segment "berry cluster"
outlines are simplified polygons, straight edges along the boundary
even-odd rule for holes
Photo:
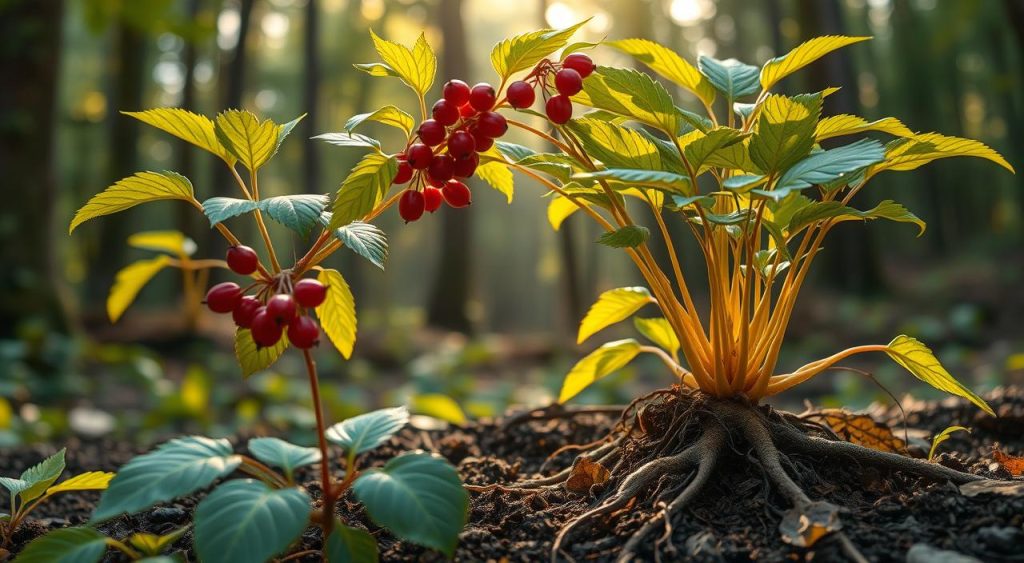
[[[306,313],[324,302],[327,295],[327,287],[315,279],[301,279],[294,283],[287,272],[276,278],[274,283],[256,284],[262,288],[254,295],[246,295],[247,290],[232,282],[224,282],[211,287],[206,296],[206,304],[211,311],[218,313],[231,313],[236,326],[250,330],[254,341],[260,347],[270,347],[276,345],[286,331],[290,343],[300,349],[308,349],[318,344],[320,330],[318,324]],[[229,248],[226,258],[229,268],[237,274],[248,275],[256,271],[259,258],[252,248],[240,245]]]
[[[570,121],[573,109],[570,97],[580,92],[583,86],[583,80],[595,70],[595,66],[591,58],[584,54],[575,53],[569,55],[559,64],[546,59],[541,61],[530,75],[523,80],[515,81],[509,85],[507,95],[508,102],[512,107],[521,109],[531,107],[536,99],[535,88],[539,86],[542,94],[546,98],[545,113],[550,121],[560,125]]]

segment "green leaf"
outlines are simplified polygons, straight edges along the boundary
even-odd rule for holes
[[[410,402],[411,411],[415,413],[432,417],[458,425],[465,425],[468,421],[467,417],[458,403],[451,397],[442,393],[426,393],[413,396]]]
[[[722,187],[728,190],[744,193],[760,185],[764,184],[767,179],[764,175],[758,174],[747,174],[743,175],[739,175],[728,178],[722,182]]]
[[[608,180],[631,186],[646,186],[684,195],[691,195],[693,190],[688,177],[681,175],[667,172],[638,169],[609,168],[604,170],[574,174],[571,179],[578,180]]]
[[[670,354],[675,355],[678,351],[680,347],[680,343],[674,330],[666,319],[661,317],[653,318],[648,318],[634,317],[634,326],[642,335],[650,340]]]
[[[861,117],[845,114],[822,118],[816,128],[815,139],[819,141],[835,137],[871,131],[885,132],[900,137],[913,137],[914,133],[896,118],[888,117],[870,122]]]
[[[638,311],[644,306],[656,301],[645,287],[623,287],[603,292],[591,307],[581,323],[578,334],[577,343],[582,343],[594,334],[613,324],[620,322]]]
[[[670,135],[676,135],[679,130],[679,116],[671,96],[665,88],[650,76],[638,70],[607,67],[600,67],[583,82],[585,96],[580,97],[581,103],[630,118],[659,129]]]
[[[684,154],[687,160],[695,170],[699,170],[711,156],[720,150],[743,141],[750,134],[728,127],[716,127],[704,133],[696,132],[695,138],[684,145]]]
[[[380,142],[370,137],[359,134],[346,132],[342,133],[328,133],[314,136],[313,139],[321,140],[333,145],[345,147],[360,147],[373,148],[379,152],[381,148]]]
[[[840,202],[833,201],[821,202],[814,202],[802,207],[793,214],[787,229],[792,235],[809,225],[827,219],[831,219],[835,222],[858,220],[886,219],[898,222],[913,223],[919,227],[919,236],[925,232],[926,224],[919,218],[901,205],[890,200],[885,200],[874,208],[866,211],[861,211],[844,205]]]
[[[383,270],[389,251],[386,236],[383,230],[373,224],[360,221],[353,221],[347,225],[333,230],[334,236],[347,248],[370,261],[374,265]],[[325,227],[330,224],[332,212],[324,212],[321,217],[321,222]]]
[[[705,164],[707,166],[712,166],[724,168],[728,170],[733,170],[752,175],[759,175],[763,174],[763,170],[752,160],[750,148],[751,137],[747,137],[742,141],[722,148],[709,155]]]
[[[783,78],[837,49],[855,43],[871,39],[870,37],[822,36],[804,42],[785,55],[769,60],[762,68],[760,75],[760,81],[764,90],[769,90]]]
[[[539,153],[527,156],[516,162],[517,165],[550,175],[563,183],[569,182],[574,168],[575,162],[572,158],[564,154],[550,153]]]
[[[760,69],[754,66],[748,65],[733,58],[725,60],[720,60],[707,56],[701,55],[698,59],[698,68],[700,72],[716,89],[724,94],[730,102],[739,98],[757,93],[760,88],[759,79]]]
[[[363,473],[354,483],[353,490],[356,496],[365,506],[372,520],[377,524],[387,528],[400,539],[439,550],[451,557],[458,540],[458,535],[467,521],[469,498],[454,467],[439,455],[411,451],[390,460],[380,469],[371,469]]]
[[[945,441],[949,439],[952,433],[959,431],[971,432],[968,428],[961,426],[949,426],[938,434],[934,436],[927,459],[928,461],[932,461],[938,446]]]
[[[229,109],[219,114],[215,121],[215,131],[218,139],[249,171],[254,172],[266,163],[276,152],[283,137],[281,135],[284,127],[269,120],[260,121],[256,115],[248,111]],[[287,131],[291,129],[297,121],[289,124]]]
[[[673,195],[665,206],[672,211],[682,211],[688,206],[693,205],[705,208],[711,208],[715,202],[715,198],[708,195],[699,195],[686,197],[677,195]]]
[[[353,67],[374,77],[399,77],[398,73],[388,65],[381,63],[364,63],[360,64],[353,64]]]
[[[371,152],[359,162],[344,181],[338,191],[333,207],[333,215],[329,228],[338,228],[357,220],[361,220],[382,202],[397,172],[397,161],[395,157]]]
[[[367,121],[372,121],[395,127],[401,130],[409,137],[415,124],[413,117],[407,113],[393,105],[386,105],[372,112],[355,115],[348,120],[345,125],[345,130],[350,133],[361,124]]]
[[[135,533],[128,537],[127,542],[132,546],[149,556],[157,556],[179,539],[190,529],[190,525],[188,525],[163,535],[158,535],[150,533],[142,532]]]
[[[0,486],[2,486],[13,496],[18,494],[32,486],[30,482],[24,480],[5,477],[0,477]]]
[[[338,520],[334,525],[326,547],[328,563],[377,563],[379,559],[377,543],[373,535],[366,531],[344,525]]]
[[[210,223],[211,228],[228,219],[254,211],[258,207],[257,202],[250,200],[226,197],[214,197],[208,199],[202,203],[203,211]]]
[[[505,195],[508,203],[512,203],[514,192],[514,180],[513,175],[508,166],[498,161],[490,161],[478,166],[475,172],[475,175],[496,190]]]
[[[309,497],[300,488],[272,489],[262,482],[251,479],[231,480],[217,488],[198,505],[195,514],[194,543],[199,559],[224,563],[248,563],[268,560],[284,551],[306,529],[312,509]]]
[[[56,530],[34,540],[26,546],[16,559],[17,563],[95,563],[100,561],[107,549],[107,537],[97,530],[86,527],[73,527]]]
[[[319,272],[317,279],[327,287],[327,295],[325,301],[316,308],[316,313],[321,323],[323,330],[333,344],[346,359],[350,358],[355,344],[357,328],[357,320],[354,298],[348,285],[340,272],[330,269],[325,269]]]
[[[434,82],[437,66],[437,60],[432,50],[425,40],[424,34],[420,34],[412,49],[396,43],[380,38],[371,29],[370,33],[377,53],[390,70],[407,85],[421,96],[425,96]]]
[[[169,231],[150,231],[135,233],[128,238],[128,244],[133,247],[142,249],[168,253],[177,256],[191,256],[197,249],[195,242],[180,232],[168,230]]]
[[[882,161],[885,157],[884,147],[877,140],[863,139],[854,143],[833,149],[815,153],[805,158],[787,170],[779,179],[775,186],[776,190],[800,189],[833,181],[859,169]]]
[[[764,101],[759,115],[757,128],[750,142],[750,155],[754,163],[765,173],[784,171],[804,158],[811,150],[814,144],[814,133],[821,107],[821,96],[800,96],[792,98],[780,95],[770,95]]]
[[[590,19],[562,29],[544,29],[514,36],[506,39],[495,45],[490,54],[491,64],[499,76],[503,81],[518,72],[532,68],[538,62],[566,45],[569,38]]]
[[[637,169],[651,171],[665,171],[661,154],[656,144],[634,129],[584,117],[569,122],[567,126],[580,140],[586,152],[609,168]]]
[[[322,455],[319,449],[312,447],[302,447],[274,437],[251,438],[246,446],[254,457],[268,465],[283,469],[287,476],[291,476],[296,468],[319,463]]]
[[[241,457],[233,453],[230,442],[225,439],[214,439],[198,436],[188,436],[166,442],[152,452],[135,457],[122,467],[103,494],[90,522],[98,523],[125,513],[135,513],[159,503],[183,496],[206,487],[235,470],[241,462]]]
[[[29,483],[29,487],[20,492],[19,496],[22,503],[32,500],[42,495],[60,476],[66,467],[65,460],[66,447],[37,464],[25,470],[20,476],[20,480]]]
[[[69,227],[69,235],[78,226],[88,220],[122,211],[143,203],[162,200],[179,200],[190,201],[194,198],[192,185],[188,179],[174,172],[165,171],[160,173],[156,172],[140,172],[118,181],[112,186],[94,196],[81,208],[76,213]]]
[[[995,416],[994,412],[984,400],[972,391],[961,384],[945,369],[927,346],[914,338],[904,335],[899,335],[888,344],[886,352],[892,359],[909,371],[916,377],[938,389],[956,396],[962,397],[967,399],[990,415]]]
[[[634,38],[607,42],[607,45],[632,56],[645,64],[655,72],[672,82],[696,95],[704,105],[710,106],[713,102],[715,97],[715,88],[696,68],[669,49],[652,41]]]
[[[127,266],[117,273],[106,302],[108,315],[112,323],[117,322],[125,311],[129,307],[143,287],[158,273],[170,264],[171,257],[162,255],[148,260],[141,260]]]
[[[272,347],[261,347],[256,344],[249,329],[238,328],[235,334],[234,351],[238,362],[242,370],[243,378],[246,378],[273,365],[288,347],[289,343],[286,335],[282,335],[279,341]]]
[[[650,236],[650,232],[647,228],[636,225],[629,225],[613,231],[602,233],[597,240],[597,243],[614,248],[634,248],[639,246],[646,242]]]
[[[405,406],[381,409],[349,418],[342,422],[334,425],[327,430],[326,436],[329,441],[344,448],[348,453],[356,455],[374,449],[388,440],[406,425],[409,419],[409,412]]]
[[[122,115],[127,115],[179,138],[211,153],[223,159],[230,167],[237,159],[221,143],[217,138],[213,121],[207,117],[179,108],[157,108],[139,112],[130,112],[122,111]]]
[[[873,171],[889,170],[898,171],[907,171],[912,170],[938,159],[960,156],[968,156],[982,158],[998,164],[1012,173],[1016,173],[1014,169],[997,151],[978,141],[933,133],[913,135],[913,137],[898,139],[889,143],[886,147],[885,161],[873,167]]]
[[[495,149],[501,154],[508,158],[511,162],[518,162],[526,158],[537,154],[536,151],[522,145],[500,141],[496,141],[494,145]]]
[[[557,402],[562,405],[590,385],[622,368],[634,359],[640,353],[641,347],[634,339],[626,339],[607,343],[579,361],[566,376]]]
[[[279,196],[260,200],[257,204],[258,208],[272,219],[295,231],[304,236],[308,235],[309,231],[317,224],[321,215],[329,202],[329,197],[325,195],[303,194]]]

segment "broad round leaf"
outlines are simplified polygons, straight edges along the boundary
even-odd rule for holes
[[[459,534],[466,522],[468,506],[468,496],[454,467],[440,456],[421,452],[411,452],[392,459],[381,469],[371,469],[357,479],[353,486],[356,497],[363,503],[374,522],[387,528],[401,539],[440,550],[449,556],[453,554]]]
[[[17,557],[17,563],[94,563],[100,561],[107,548],[107,538],[97,530],[85,527],[62,528],[51,532],[31,542]]]
[[[320,462],[322,458],[320,450],[316,448],[298,446],[274,437],[262,437],[249,440],[247,447],[251,454],[259,460],[269,465],[282,468],[290,475],[295,468],[311,465]]]
[[[101,498],[92,518],[92,522],[100,522],[124,513],[134,513],[160,502],[164,502],[193,492],[209,485],[219,478],[231,473],[241,462],[241,457],[233,453],[230,442],[225,439],[216,440],[199,436],[190,436],[172,440],[162,445],[155,451],[135,457],[120,469]]]
[[[196,508],[194,537],[196,550],[201,560],[222,563],[249,563],[266,561],[285,550],[306,529],[311,511],[310,499],[301,489],[293,488],[276,490],[259,481],[247,479],[229,481],[216,489]]]
[[[377,563],[379,556],[376,539],[367,531],[343,525],[340,521],[336,521],[327,544],[327,555],[328,563]]]
[[[327,430],[326,436],[329,441],[345,448],[348,452],[358,454],[375,448],[389,439],[403,427],[410,420],[407,407],[400,407],[381,409],[353,417],[334,425]]]

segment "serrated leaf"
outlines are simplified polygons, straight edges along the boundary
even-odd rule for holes
[[[886,352],[892,359],[909,371],[916,377],[938,389],[959,397],[965,398],[989,414],[995,416],[994,412],[982,398],[956,380],[941,364],[928,347],[916,339],[905,335],[899,335],[888,344]]]
[[[905,126],[902,122],[895,118],[889,117],[870,122],[861,117],[847,114],[824,117],[819,122],[816,128],[815,139],[819,141],[835,137],[871,131],[883,132],[900,137],[911,137],[916,134]]]
[[[458,535],[467,521],[469,498],[454,467],[439,455],[420,452],[408,452],[388,461],[383,468],[367,470],[354,482],[353,489],[356,496],[365,506],[372,520],[377,524],[387,528],[400,539],[439,550],[451,557],[458,540]]]
[[[17,495],[31,486],[29,482],[24,480],[6,477],[0,477],[0,486],[4,487],[12,496]]]
[[[666,319],[661,317],[651,318],[634,317],[634,326],[642,335],[650,340],[667,352],[672,355],[676,354],[680,347],[680,343],[676,334],[670,324]]]
[[[571,179],[580,181],[607,180],[631,186],[645,186],[691,196],[693,189],[688,177],[669,172],[635,169],[610,168],[603,170],[574,174]]]
[[[656,145],[637,130],[586,117],[568,122],[567,126],[580,140],[587,153],[592,157],[600,161],[608,168],[638,169],[652,171],[664,171],[662,156]]]
[[[211,228],[226,220],[243,214],[251,212],[258,208],[257,201],[227,197],[214,197],[208,199],[202,203],[203,211],[210,223]]]
[[[344,525],[340,521],[336,521],[333,527],[326,546],[327,559],[329,563],[378,563],[379,557],[377,542],[373,535],[366,531]]]
[[[519,144],[505,142],[503,141],[496,141],[494,145],[495,149],[501,154],[505,156],[512,162],[517,162],[530,156],[537,154],[534,150]]]
[[[319,140],[338,146],[347,147],[365,147],[374,149],[380,151],[381,147],[380,142],[375,139],[364,135],[345,132],[340,133],[327,133],[315,136],[312,138]]]
[[[961,156],[968,156],[982,158],[993,162],[1015,174],[1014,168],[997,152],[979,141],[932,133],[926,133],[892,141],[886,147],[885,161],[872,168],[875,172],[884,170],[903,171],[912,170],[938,159]]]
[[[578,394],[590,385],[622,368],[634,359],[640,352],[641,347],[634,339],[626,339],[607,343],[579,361],[565,377],[558,400],[559,404],[563,404]]]
[[[342,447],[348,452],[355,455],[374,449],[384,443],[408,423],[409,413],[405,406],[381,409],[349,418],[329,428],[326,433],[327,439],[333,443]]]
[[[415,413],[432,417],[458,425],[465,425],[468,420],[462,409],[456,401],[450,396],[440,393],[426,393],[416,395],[411,399],[410,406],[411,411]]]
[[[367,121],[372,121],[395,127],[401,130],[408,136],[409,136],[415,124],[413,117],[407,113],[393,105],[386,105],[372,112],[359,114],[352,117],[345,123],[345,129],[350,133],[361,124]]]
[[[372,224],[359,221],[353,221],[347,225],[333,230],[334,236],[347,248],[368,260],[376,266],[383,270],[389,252],[387,240],[384,231]],[[332,212],[325,212],[321,217],[321,223],[327,226],[331,221]]]
[[[196,114],[184,109],[176,108],[158,108],[137,112],[120,112],[131,117],[164,131],[211,153],[223,159],[229,166],[234,164],[236,158],[228,149],[223,146],[216,136],[214,122],[206,116]]]
[[[683,152],[687,160],[695,170],[700,170],[707,160],[718,151],[743,141],[750,134],[728,127],[716,127],[704,133],[694,130],[694,138],[685,143]]]
[[[104,492],[90,522],[98,523],[125,513],[135,513],[161,502],[165,502],[206,487],[235,470],[241,462],[241,457],[233,453],[230,442],[225,439],[212,439],[199,436],[188,436],[166,442],[152,452],[135,457],[122,467]]]
[[[268,347],[258,346],[253,339],[250,329],[238,328],[235,334],[234,350],[236,358],[242,370],[243,379],[255,373],[261,371],[273,365],[288,347],[289,343],[286,335],[282,334],[281,338],[274,346]]]
[[[128,244],[133,247],[148,250],[165,252],[178,256],[191,256],[197,249],[195,242],[179,231],[148,231],[133,234],[128,239]]]
[[[725,95],[730,101],[757,93],[760,88],[759,79],[760,68],[743,63],[733,58],[722,60],[702,55],[698,58],[698,68],[701,74],[716,88]]]
[[[583,82],[585,97],[580,98],[582,103],[630,118],[659,129],[670,135],[676,135],[679,130],[679,116],[671,96],[663,86],[647,74],[637,70],[608,67],[600,67]]]
[[[18,555],[16,559],[17,563],[95,563],[100,561],[107,549],[107,537],[97,530],[86,527],[73,527],[55,530],[32,541]]]
[[[508,166],[496,161],[491,161],[478,166],[475,172],[475,175],[496,190],[505,195],[508,203],[512,203],[514,192],[514,177]]]
[[[118,181],[102,192],[94,196],[81,208],[76,213],[69,227],[69,235],[78,226],[88,220],[122,211],[143,203],[162,200],[176,200],[191,201],[193,197],[193,187],[189,180],[183,176],[173,172],[165,171],[163,172],[140,172]]]
[[[129,307],[143,287],[158,273],[170,264],[171,257],[162,255],[151,259],[138,261],[127,266],[117,273],[106,302],[108,315],[112,323],[118,321],[125,311]]]
[[[883,146],[877,140],[863,139],[848,145],[815,153],[805,158],[788,169],[775,184],[776,190],[801,189],[834,181],[861,168],[880,162],[886,157]]]
[[[591,307],[581,323],[578,334],[577,343],[582,343],[594,334],[613,324],[620,322],[638,311],[644,306],[655,301],[648,290],[643,287],[623,287],[603,292]]]
[[[347,225],[353,221],[362,219],[381,203],[397,172],[397,158],[377,153],[369,153],[357,164],[339,188],[334,202],[332,219],[329,228],[333,229]]]
[[[355,344],[357,328],[357,320],[354,298],[348,285],[340,272],[330,269],[324,269],[318,273],[317,279],[327,287],[327,295],[325,301],[315,309],[323,330],[333,344],[346,359],[350,358]]]
[[[318,463],[322,460],[322,455],[319,449],[311,447],[302,447],[274,437],[251,438],[246,445],[252,456],[268,465],[283,469],[290,477],[296,468]]]
[[[309,194],[279,196],[263,199],[257,202],[257,208],[274,220],[304,236],[308,235],[311,229],[317,224],[329,201],[329,197],[325,195]]]
[[[837,222],[860,220],[886,219],[898,222],[912,223],[919,227],[919,236],[925,232],[926,224],[903,206],[890,200],[884,200],[874,208],[864,211],[845,206],[836,201],[814,202],[802,207],[794,213],[788,224],[779,225],[788,230],[792,235],[805,227],[816,222],[827,219]]]
[[[752,175],[763,175],[763,171],[752,159],[750,153],[750,146],[751,138],[747,137],[740,142],[721,148],[709,155],[705,163],[706,166],[720,167],[729,170],[733,170]]]
[[[554,153],[539,153],[527,156],[516,162],[517,165],[552,176],[563,183],[569,182],[575,165],[575,161],[567,155]]]
[[[98,490],[103,490],[108,488],[110,482],[116,474],[112,472],[92,471],[74,476],[58,484],[47,489],[45,494],[49,496],[57,493],[73,491]]]
[[[788,97],[780,95],[770,95],[764,100],[758,119],[758,126],[750,142],[750,156],[754,163],[765,173],[784,171],[795,164],[809,154],[814,144],[814,134],[821,107],[821,96],[808,96]]]
[[[493,47],[490,56],[491,63],[499,77],[503,80],[518,72],[532,68],[537,62],[565,46],[569,38],[590,19],[562,29],[543,29],[510,37],[500,42]]]
[[[256,115],[248,111],[229,109],[219,114],[215,121],[215,131],[218,139],[249,171],[254,172],[266,163],[277,151],[281,138],[282,127],[270,120],[261,121]]]
[[[871,39],[870,37],[823,36],[806,41],[784,55],[770,60],[762,67],[760,75],[760,82],[763,89],[768,90],[787,76],[833,51],[848,45]]]
[[[26,470],[19,476],[20,480],[29,483],[29,487],[20,492],[19,496],[23,503],[41,496],[60,476],[65,468],[65,459],[66,447]]]
[[[434,81],[437,65],[436,57],[426,41],[425,36],[421,33],[412,49],[396,43],[380,38],[371,28],[370,32],[376,51],[390,71],[421,96],[425,95],[430,89]],[[385,71],[384,75],[391,75]]]
[[[644,39],[633,38],[607,42],[607,45],[632,56],[646,65],[660,75],[697,96],[703,104],[709,106],[713,103],[715,96],[715,88],[696,68],[673,51],[655,42]]]
[[[613,231],[602,233],[597,240],[597,243],[614,248],[635,248],[645,243],[650,238],[650,231],[645,227],[634,225],[629,225]]]
[[[248,563],[268,560],[284,551],[306,528],[312,508],[308,495],[300,488],[272,489],[262,482],[251,479],[231,480],[217,488],[198,505],[195,514],[194,542],[197,554],[202,560],[223,563]]]

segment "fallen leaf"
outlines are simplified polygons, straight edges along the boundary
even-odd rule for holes
[[[785,513],[779,527],[784,542],[799,547],[810,547],[827,534],[840,530],[842,525],[838,515],[838,507],[830,503],[822,501],[814,501],[802,509],[794,508]]]
[[[876,450],[895,453],[903,453],[906,449],[906,441],[895,436],[889,427],[876,421],[868,415],[852,413],[841,409],[824,409],[808,416],[818,419],[829,427],[840,437],[849,442]]]
[[[587,493],[593,485],[606,483],[610,476],[610,471],[598,462],[593,461],[583,456],[579,456],[574,462],[569,476],[564,485],[569,491],[577,493]]]
[[[994,460],[1001,465],[1014,476],[1021,476],[1024,471],[1024,457],[1009,455],[998,449],[994,449],[992,455]]]
[[[985,480],[975,481],[960,485],[959,490],[965,496],[972,497],[985,493],[998,494],[1010,496],[1024,495],[1024,482],[1016,481],[1004,481],[987,479]]]

